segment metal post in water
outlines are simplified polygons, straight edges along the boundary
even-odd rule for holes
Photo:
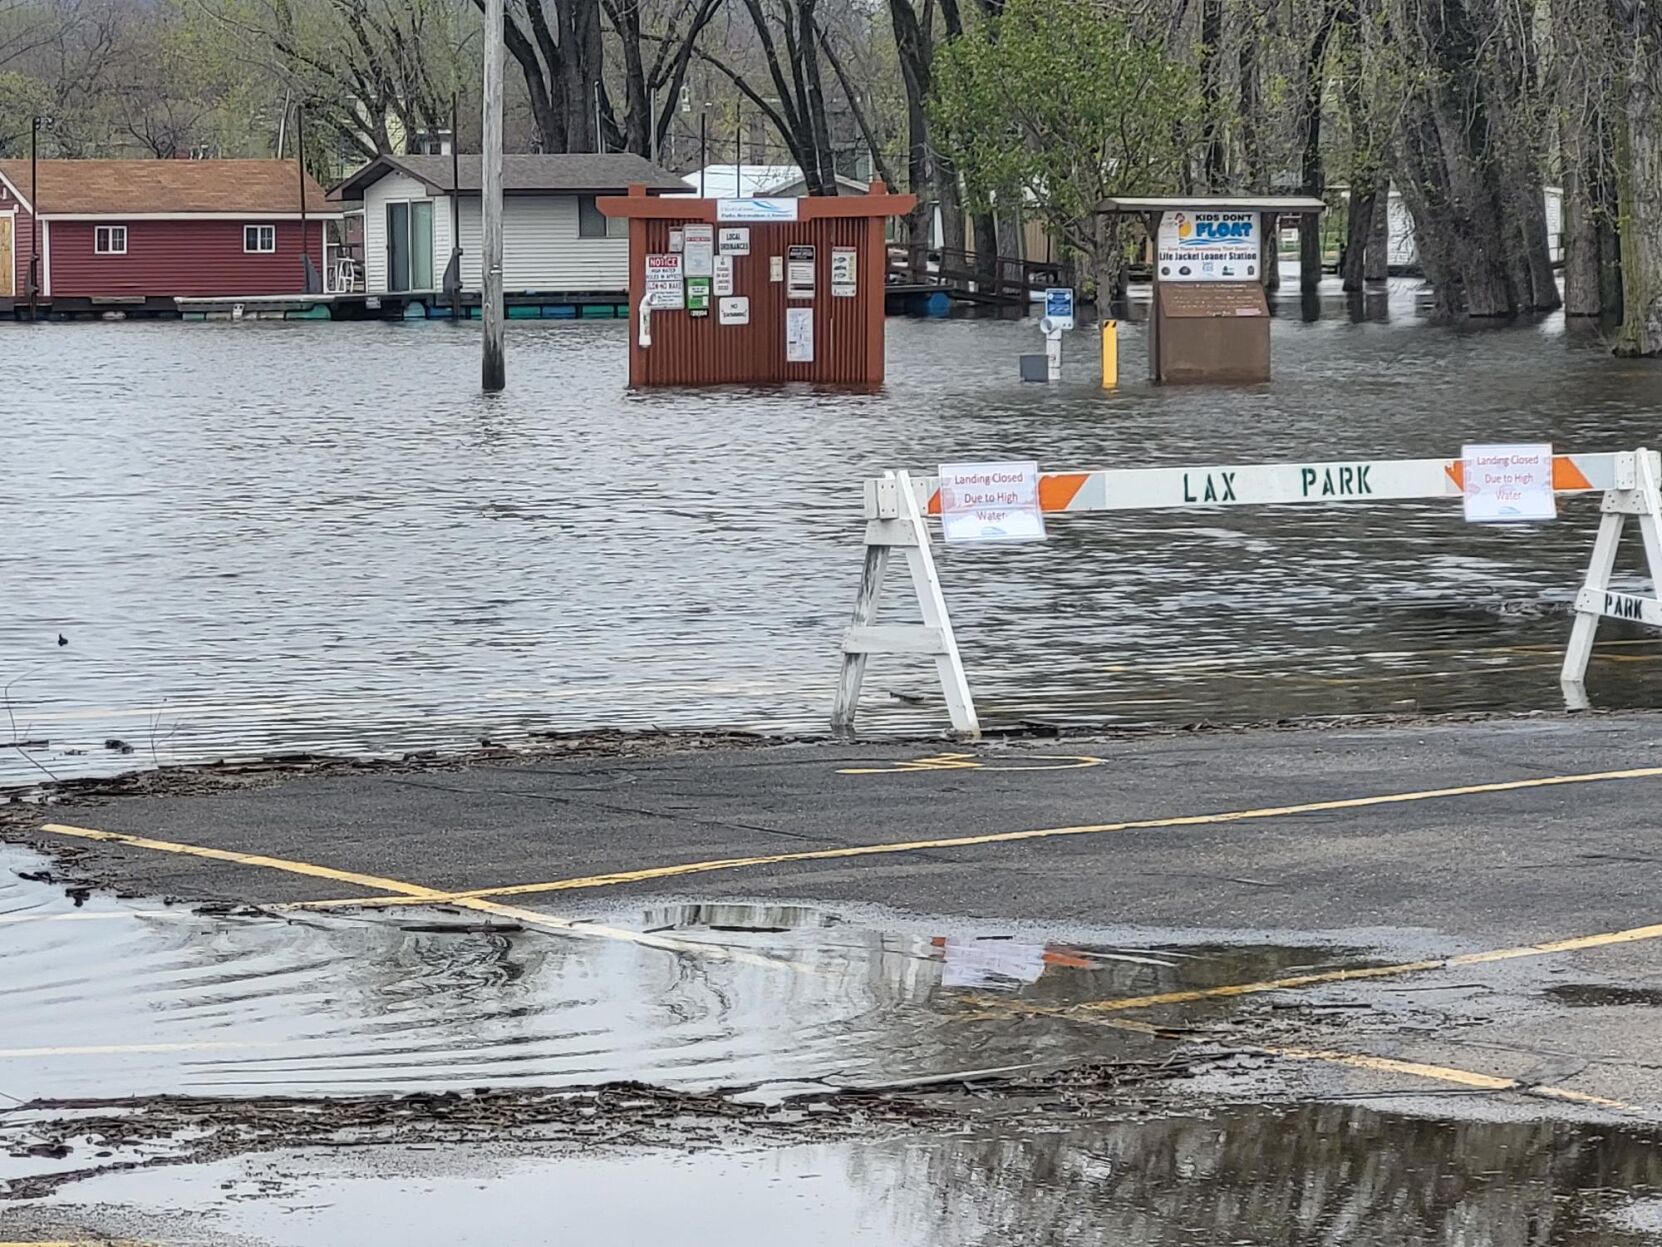
[[[459,105],[459,93],[452,93],[451,134],[452,179],[450,191],[450,206],[452,241],[451,255],[445,275],[445,283],[450,296],[452,324],[462,318],[462,302],[460,266],[463,253],[460,236]]]
[[[306,294],[317,293],[322,287],[314,272],[307,241],[308,215],[306,196],[305,147],[303,121],[303,104],[297,103],[295,109],[295,133],[297,148],[297,164],[299,195],[300,235],[300,249],[302,261],[302,292]]]
[[[40,114],[32,116],[30,157],[31,161],[31,184],[30,188],[31,258],[28,285],[28,298],[31,323],[37,318],[37,293],[40,281],[40,204],[38,192],[38,137],[41,120]]]
[[[483,117],[481,214],[482,218],[482,282],[481,305],[483,327],[482,386],[487,393],[501,391],[505,386],[503,282],[503,200],[502,189],[504,0],[486,0],[483,81]]]

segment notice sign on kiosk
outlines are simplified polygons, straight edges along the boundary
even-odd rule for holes
[[[940,509],[944,539],[947,543],[1042,540],[1047,536],[1038,493],[1039,472],[1036,462],[949,464],[939,467]]]
[[[1258,212],[1185,209],[1163,213],[1158,230],[1158,276],[1162,282],[1247,280],[1257,278],[1259,259],[1259,229]]]
[[[786,295],[789,300],[812,300],[815,296],[815,271],[816,249],[813,245],[794,244],[787,247],[786,266]]]
[[[1462,447],[1462,483],[1465,518],[1472,523],[1501,523],[1556,519],[1556,501],[1553,485],[1553,452],[1550,444],[1517,444],[1509,445],[1467,445]]]
[[[684,305],[684,295],[682,254],[654,253],[646,255],[645,272],[645,285],[646,301],[652,308],[669,309],[681,309]]]

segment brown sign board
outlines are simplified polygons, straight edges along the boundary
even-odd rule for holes
[[[1262,286],[1256,282],[1193,282],[1178,284],[1161,284],[1160,293],[1166,317],[1201,317],[1268,316],[1269,312]]]
[[[1265,292],[1258,282],[1156,283],[1153,325],[1153,348],[1150,353],[1152,378],[1159,383],[1249,383],[1267,381],[1270,377],[1270,316]]]

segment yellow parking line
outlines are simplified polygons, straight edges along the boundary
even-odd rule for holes
[[[398,893],[420,902],[443,894],[435,890],[382,877],[341,870],[305,862],[167,841],[58,823],[47,823],[40,828],[43,832],[155,851],[192,856],[252,867],[270,869],[343,883],[376,891]]]
[[[1501,1092],[1511,1091],[1624,1112],[1639,1111],[1636,1106],[1607,1098],[1566,1088],[1525,1083],[1518,1080],[1425,1063],[1326,1049],[1307,1049],[1266,1046],[1258,1049],[1268,1054],[1285,1059],[1320,1062],[1375,1072],[1400,1074],[1479,1089]]]
[[[1527,1083],[1517,1080],[1458,1068],[1339,1050],[1273,1046],[1259,1043],[1237,1043],[1223,1037],[1205,1037],[1207,1041],[1231,1053],[1257,1054],[1284,1059],[1325,1063],[1374,1072],[1403,1075],[1493,1092],[1514,1092],[1627,1113],[1643,1113],[1638,1106],[1563,1087]],[[1006,1017],[1010,1014],[1061,1016],[1076,1012],[1079,1007],[1041,1005],[1029,1001],[983,1000],[981,1013],[962,1015],[975,1018]],[[1093,1017],[1092,1023],[1155,1038],[1182,1040],[1192,1037],[1155,1024],[1131,1019]]]
[[[513,908],[475,897],[446,900],[444,892],[393,879],[338,870],[302,861],[230,851],[52,822],[40,829],[54,834],[248,866],[337,881],[396,894],[398,898],[416,904],[443,903],[511,919],[526,925],[567,935],[610,939],[677,953],[692,953],[715,960],[731,960],[806,974],[819,972],[805,963],[746,950],[632,931]],[[380,898],[357,898],[347,903],[359,906]]]
[[[855,858],[1128,831],[1210,826],[1308,814],[1382,807],[1465,796],[1530,790],[1559,786],[1660,777],[1662,766],[1562,775],[1187,816],[1156,818],[842,847],[700,861],[543,882],[458,891],[424,899],[452,903],[487,897],[514,897],[630,884],[772,865]],[[301,903],[291,907],[324,909],[342,906],[420,904],[425,900],[392,897],[367,900],[331,900]]]
[[[1017,773],[1083,769],[1090,769],[1104,764],[1106,760],[1096,756],[1028,754],[1018,755],[1014,760],[1019,764],[1007,765],[977,761],[972,754],[941,754],[930,757],[871,766],[839,768],[835,773],[845,775],[910,774],[962,769],[986,772]],[[1037,760],[1037,765],[1026,765],[1024,759]]]
[[[1317,985],[1389,977],[1575,951],[1662,938],[1662,923],[1515,947],[1379,966],[1342,968],[1276,979],[1097,1001],[1073,1007],[1082,1012],[1116,1012],[1297,989]]]

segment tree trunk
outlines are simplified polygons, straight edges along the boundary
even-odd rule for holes
[[[998,279],[998,239],[995,216],[991,211],[977,211],[972,216],[975,262],[975,271],[981,280],[991,283]]]
[[[1638,0],[1613,0],[1613,5],[1632,42],[1624,89],[1625,105],[1617,149],[1617,176],[1623,316],[1615,353],[1626,356],[1662,355],[1662,138],[1662,10]]]
[[[1280,234],[1278,213],[1260,213],[1260,229],[1263,240],[1261,265],[1263,283],[1267,292],[1279,291],[1281,285],[1280,262]]]
[[[1239,120],[1246,189],[1250,192],[1260,193],[1266,188],[1258,126],[1260,115],[1257,58],[1257,31],[1255,23],[1243,36],[1238,58]]]
[[[1390,255],[1389,182],[1388,177],[1377,187],[1364,265],[1364,279],[1368,282],[1383,282],[1388,280]]]
[[[1220,105],[1220,62],[1219,55],[1223,26],[1223,0],[1203,0],[1199,51],[1203,120],[1205,129],[1203,167],[1204,190],[1215,194],[1223,188],[1225,179],[1224,140],[1224,119]]]
[[[1378,197],[1377,191],[1370,189],[1363,191],[1353,183],[1347,214],[1346,241],[1340,265],[1342,288],[1347,292],[1361,291],[1366,279],[1366,260],[1373,233],[1374,210]]]
[[[996,250],[998,255],[1012,259],[1025,259],[1025,234],[1019,197],[1000,196],[996,211]]]
[[[941,217],[941,231],[940,248],[962,254],[967,250],[966,220],[962,190],[955,165],[942,154],[937,152],[934,158],[937,188]]]
[[[1600,285],[1601,254],[1596,205],[1584,172],[1575,166],[1566,144],[1563,210],[1564,292],[1566,315],[1574,317],[1598,316],[1601,310]]]
[[[938,186],[931,192],[934,176],[931,168],[929,123],[925,105],[932,80],[932,33],[924,30],[910,0],[889,0],[890,14],[907,106],[907,172],[909,189],[918,202],[907,219],[907,238],[913,245],[926,246],[931,243],[932,221],[931,200],[941,198]]]
[[[1299,124],[1301,136],[1301,178],[1303,194],[1321,197],[1325,188],[1321,156],[1322,100],[1325,78],[1326,53],[1339,13],[1339,6],[1334,0],[1324,4],[1317,29],[1312,37],[1304,66],[1303,96]],[[1308,213],[1300,217],[1300,291],[1312,292],[1318,289],[1322,274],[1321,219],[1318,214]]]

